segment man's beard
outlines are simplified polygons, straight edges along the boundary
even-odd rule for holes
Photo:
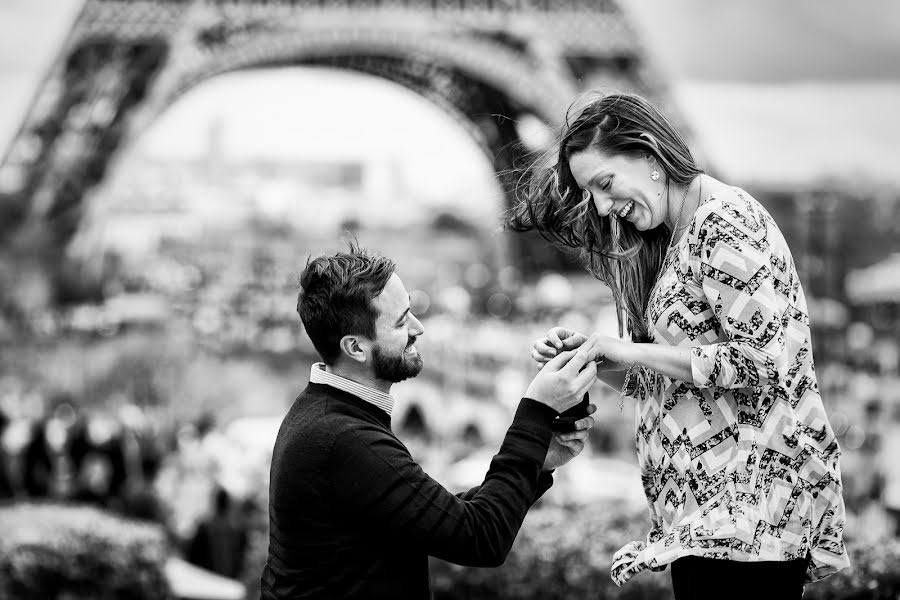
[[[408,355],[404,350],[398,355],[392,355],[382,352],[381,347],[376,345],[373,350],[373,365],[374,373],[376,378],[394,383],[402,381],[409,378],[415,377],[421,370],[423,366],[423,362],[421,357],[417,351],[415,355]],[[415,342],[414,338],[407,346],[407,348]]]

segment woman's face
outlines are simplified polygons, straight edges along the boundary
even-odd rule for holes
[[[650,157],[633,158],[622,155],[609,155],[594,148],[572,154],[569,159],[569,167],[583,194],[586,189],[590,194],[595,208],[602,218],[610,215],[629,221],[640,231],[652,229],[663,223],[668,215],[664,192],[665,179],[662,175],[656,182],[650,177],[654,164]]]

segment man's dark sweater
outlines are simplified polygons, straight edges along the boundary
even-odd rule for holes
[[[390,428],[390,416],[377,407],[349,393],[322,384],[310,383],[294,402],[280,428],[273,452],[270,486],[270,542],[267,562],[261,578],[263,600],[307,598],[429,599],[428,555],[467,566],[495,567],[503,563],[531,504],[552,485],[552,475],[540,471],[551,440],[551,422],[557,414],[551,407],[524,398],[482,485],[454,496],[424,472]]]

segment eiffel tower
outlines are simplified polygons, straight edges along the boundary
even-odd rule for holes
[[[92,188],[103,179],[112,157],[185,92],[214,76],[236,70],[285,65],[329,66],[377,75],[414,90],[447,112],[476,140],[494,166],[509,199],[514,185],[507,174],[520,152],[516,121],[529,114],[552,126],[560,123],[570,102],[581,92],[597,88],[636,91],[656,100],[666,108],[666,86],[620,4],[612,0],[87,0],[32,102],[31,107],[0,165],[0,239],[10,239],[23,231],[39,231],[50,246],[61,252],[77,229],[84,203]],[[514,254],[528,264],[538,244],[518,242]]]

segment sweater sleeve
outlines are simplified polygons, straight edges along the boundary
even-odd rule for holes
[[[523,399],[498,453],[493,459],[483,484],[457,497],[426,474],[396,437],[374,425],[365,425],[340,433],[332,450],[332,478],[338,500],[360,526],[372,528],[380,534],[401,540],[431,555],[453,563],[470,566],[498,566],[504,562],[528,509],[552,480],[548,474],[540,474],[551,438],[551,422],[557,413],[552,409],[531,399]]]
[[[553,481],[552,471],[541,471],[538,482],[538,485],[533,502],[537,502],[552,485]],[[464,492],[457,493],[456,496],[464,501],[470,500],[477,496],[482,486],[478,485]]]
[[[693,347],[691,357],[693,383],[699,387],[741,388],[776,383],[788,368],[783,323],[787,305],[784,287],[791,285],[778,279],[772,269],[784,259],[774,253],[769,234],[774,225],[764,213],[754,211],[750,205],[712,200],[699,209],[691,233],[691,268],[713,310],[726,341]],[[772,237],[781,240],[780,233]]]

